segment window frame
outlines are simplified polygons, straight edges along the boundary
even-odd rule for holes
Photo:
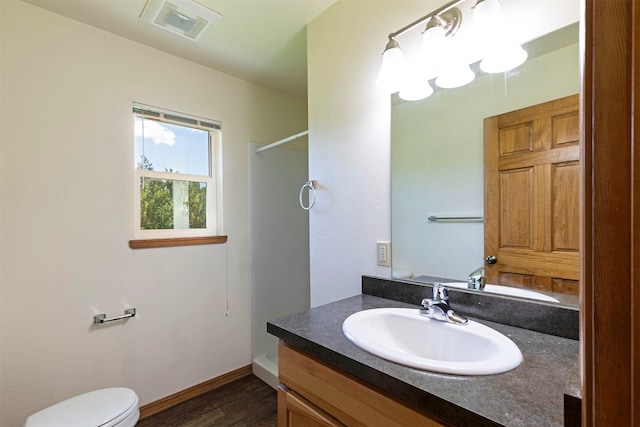
[[[220,239],[205,240],[201,238],[206,237],[220,236],[222,232],[222,197],[221,126],[220,122],[137,103],[133,103],[132,119],[134,124],[137,117],[144,119],[201,130],[208,131],[208,153],[209,175],[199,175],[160,171],[137,169],[137,160],[135,150],[135,134],[133,147],[134,153],[133,193],[134,201],[134,240],[130,241],[130,247],[135,248],[143,247],[180,246],[190,241],[196,242],[187,244],[221,243]],[[163,229],[147,230],[141,229],[141,182],[143,178],[159,179],[173,181],[197,182],[206,184],[206,228],[190,229]],[[167,243],[160,245],[156,243],[161,240]],[[140,244],[147,241],[152,242],[150,245]],[[171,244],[172,240],[176,240],[175,244]]]

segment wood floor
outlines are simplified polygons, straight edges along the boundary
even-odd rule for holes
[[[250,375],[223,386],[183,403],[139,421],[136,427],[206,427],[210,426],[237,427],[277,427],[277,394],[274,389],[253,375]]]

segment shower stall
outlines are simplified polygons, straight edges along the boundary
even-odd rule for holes
[[[297,141],[295,150],[285,143],[262,147],[254,143],[249,144],[250,195],[252,286],[252,318],[253,370],[254,374],[273,387],[277,388],[277,338],[266,332],[266,321],[277,317],[308,309],[310,304],[309,241],[309,212],[301,206],[301,186],[308,182],[308,155],[305,145]],[[306,133],[296,135],[291,140],[303,137]]]

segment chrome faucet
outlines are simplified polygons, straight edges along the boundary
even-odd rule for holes
[[[423,308],[418,311],[420,315],[437,320],[456,324],[465,325],[468,323],[468,319],[465,317],[454,312],[448,304],[448,289],[440,283],[434,283],[433,288],[433,299],[423,299],[421,303]]]
[[[482,266],[470,273],[468,277],[468,289],[483,290],[485,287],[485,283],[484,266]]]

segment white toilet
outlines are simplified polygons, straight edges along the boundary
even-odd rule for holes
[[[107,388],[86,393],[61,402],[33,414],[26,419],[25,427],[134,427],[139,417],[138,396],[132,389],[117,387],[119,388]]]

